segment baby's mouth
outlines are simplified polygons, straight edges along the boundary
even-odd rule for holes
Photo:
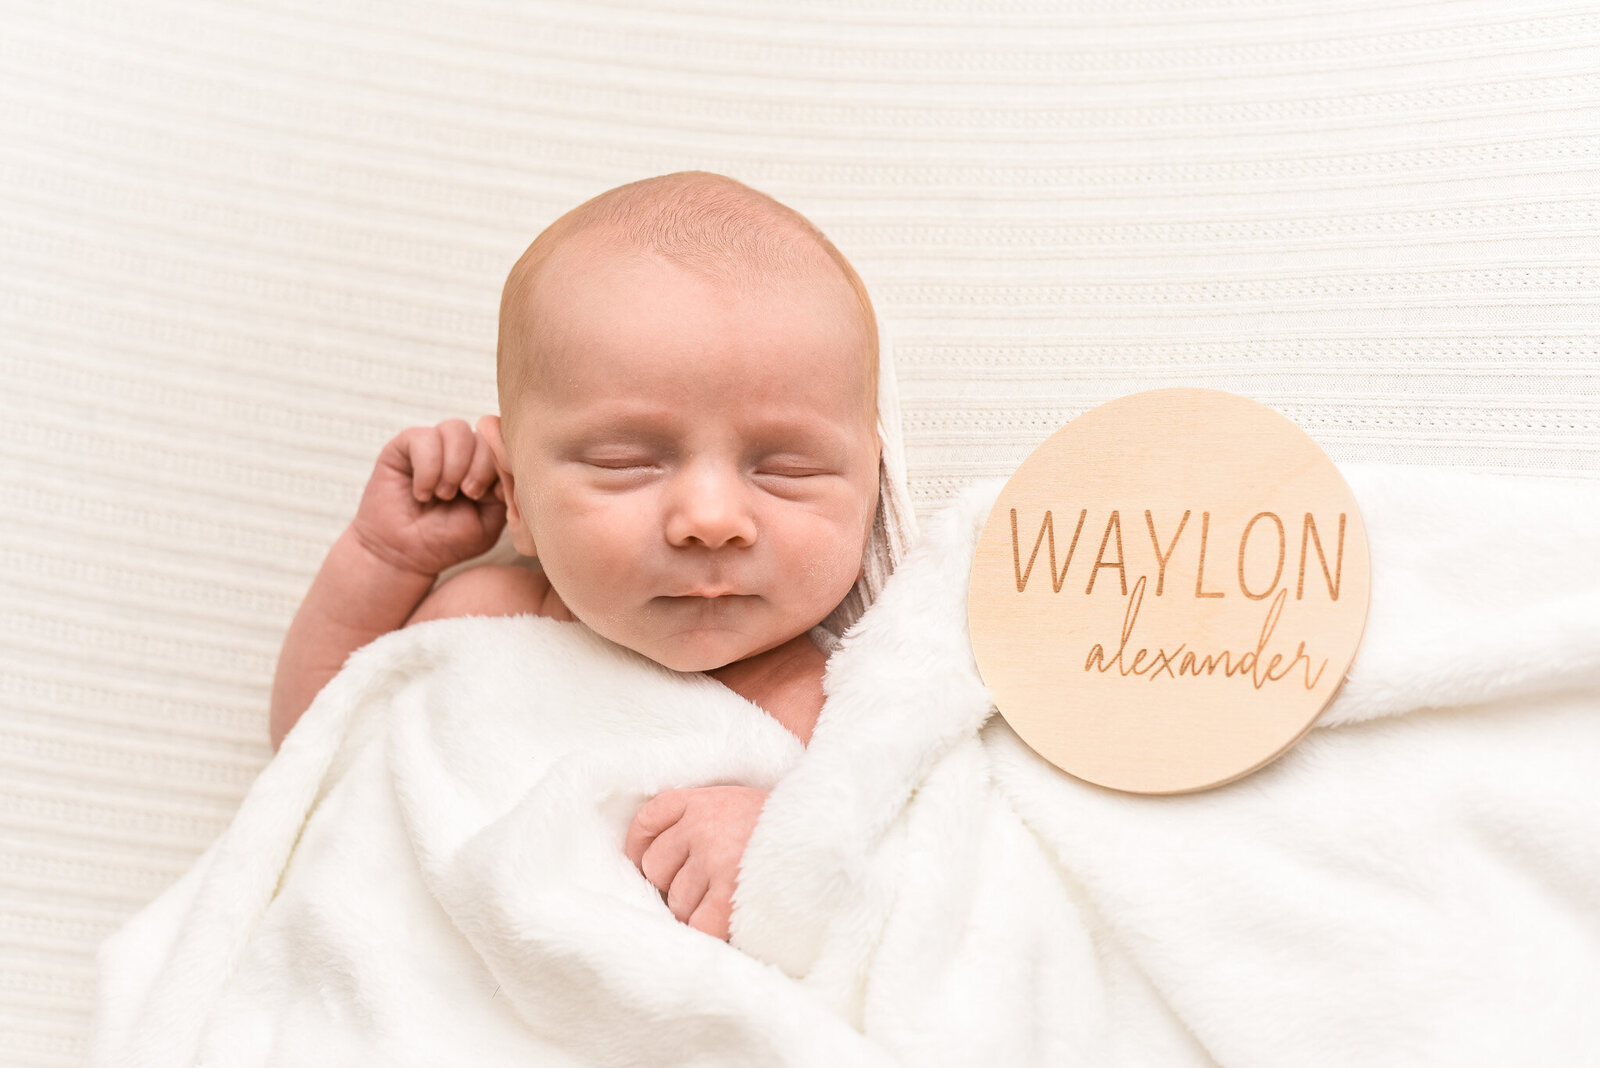
[[[677,602],[731,602],[751,596],[730,591],[721,591],[709,590],[707,591],[694,591],[681,594],[665,595],[660,599]]]
[[[740,607],[758,599],[756,596],[728,591],[724,589],[708,588],[656,598],[659,602],[674,611],[721,614],[730,611],[738,611]]]

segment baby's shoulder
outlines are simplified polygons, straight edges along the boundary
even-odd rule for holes
[[[531,568],[507,564],[486,564],[459,572],[447,579],[430,592],[407,621],[407,625],[429,620],[467,616],[512,616],[528,614],[570,621],[571,616],[543,573]]]

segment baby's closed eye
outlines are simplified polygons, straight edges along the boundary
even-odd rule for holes
[[[766,475],[789,478],[803,478],[836,473],[832,467],[818,462],[801,459],[780,458],[764,460],[755,467],[756,475]]]
[[[604,455],[583,457],[582,462],[590,466],[611,470],[622,470],[626,469],[658,466],[656,457],[640,454],[632,455]]]
[[[665,461],[658,453],[631,447],[591,449],[574,457],[580,466],[597,485],[621,488],[634,485],[654,478],[663,469]]]

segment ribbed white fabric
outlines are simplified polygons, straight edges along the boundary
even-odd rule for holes
[[[97,941],[184,869],[222,827],[266,757],[266,696],[277,645],[311,573],[351,511],[379,445],[402,425],[491,410],[495,308],[503,275],[534,233],[568,207],[622,181],[688,167],[726,172],[803,210],[853,259],[895,334],[910,490],[920,513],[974,477],[1004,473],[1060,423],[1100,401],[1144,388],[1188,384],[1236,390],[1281,410],[1342,460],[1365,459],[1595,476],[1600,463],[1600,11],[1550,0],[861,0],[646,0],[639,2],[61,0],[0,10],[0,656],[0,1051],[8,1065],[81,1061]]]

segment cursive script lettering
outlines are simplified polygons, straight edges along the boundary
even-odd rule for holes
[[[1312,662],[1302,639],[1291,661],[1278,670],[1284,654],[1274,653],[1269,661],[1265,660],[1266,648],[1278,624],[1288,593],[1287,588],[1280,589],[1269,606],[1255,649],[1237,655],[1228,650],[1198,656],[1192,651],[1185,651],[1186,641],[1172,650],[1140,648],[1132,652],[1131,659],[1124,661],[1142,602],[1147,577],[1141,575],[1135,583],[1124,617],[1119,646],[1108,659],[1102,643],[1094,643],[1085,661],[1084,671],[1096,669],[1103,673],[1115,669],[1123,676],[1138,675],[1153,679],[1164,673],[1175,680],[1182,676],[1213,675],[1220,669],[1224,677],[1247,675],[1256,689],[1286,677],[1304,660],[1304,685],[1306,690],[1314,689],[1329,662],[1325,659],[1311,674]]]

